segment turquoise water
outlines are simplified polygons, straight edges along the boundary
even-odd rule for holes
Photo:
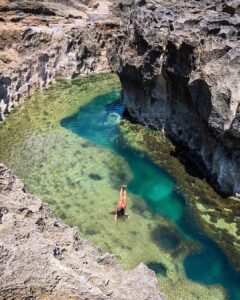
[[[113,92],[95,98],[90,102],[81,108],[77,113],[62,120],[61,125],[76,134],[87,139],[96,144],[100,152],[102,147],[109,149],[123,158],[128,165],[133,175],[131,182],[125,182],[128,186],[128,191],[144,200],[148,210],[157,215],[163,216],[172,222],[182,236],[188,240],[200,243],[200,248],[184,259],[183,264],[187,277],[192,280],[206,285],[219,284],[225,288],[228,294],[230,300],[240,300],[240,274],[236,272],[229,264],[227,258],[217,245],[203,233],[197,225],[187,207],[184,198],[175,190],[176,184],[175,180],[164,170],[155,164],[145,155],[132,149],[126,144],[119,128],[119,126],[124,109],[117,92]],[[167,228],[160,226],[152,232],[152,239],[162,247],[168,251],[173,251],[179,243],[179,237],[167,230]],[[165,271],[161,266],[153,262],[148,265],[159,274],[164,275]],[[134,209],[139,213],[143,215],[147,213],[145,206],[137,205]]]

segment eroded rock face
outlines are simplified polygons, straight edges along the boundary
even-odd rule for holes
[[[114,256],[107,253],[103,254],[100,249],[93,246],[90,242],[79,237],[75,228],[70,228],[59,220],[52,217],[49,207],[40,200],[26,192],[22,183],[4,165],[0,165],[0,299],[117,299],[135,300],[144,299],[160,300],[165,298],[159,291],[155,273],[142,264],[130,271],[124,271],[118,264]],[[64,0],[60,1],[0,0],[0,121],[29,94],[36,89],[44,89],[55,77],[68,77],[72,78],[80,74],[87,74],[93,72],[104,72],[110,70],[106,54],[106,50],[113,33],[118,25],[114,21],[109,11],[109,1],[94,1]]]
[[[182,143],[198,155],[199,165],[217,188],[226,194],[240,193],[240,157],[239,153],[240,145],[240,110],[239,106],[240,100],[240,5],[238,1],[177,1],[127,1],[118,1],[116,7],[124,25],[115,38],[109,53],[109,60],[113,71],[118,73],[123,86],[123,91],[122,95],[130,115],[143,123],[164,131],[177,141]]]
[[[124,271],[117,263],[115,257],[107,253],[103,254],[100,249],[93,246],[90,242],[79,237],[75,228],[70,228],[59,220],[52,217],[49,207],[40,200],[26,192],[22,183],[4,165],[0,164],[0,264],[1,268],[0,279],[0,299],[26,299],[32,297],[31,299],[119,299],[133,300],[146,299],[157,300],[166,299],[158,292],[158,284],[154,272],[142,264],[130,271]]]
[[[90,7],[86,6],[80,1],[16,1],[0,1],[0,122],[4,117],[4,115],[10,112],[12,108],[18,105],[19,101],[30,94],[33,90],[47,87],[52,80],[56,77],[74,77],[80,74],[87,74],[93,72],[98,72],[109,71],[109,65],[106,56],[106,48],[114,30],[117,25],[111,20],[107,1],[95,2],[88,1]]]

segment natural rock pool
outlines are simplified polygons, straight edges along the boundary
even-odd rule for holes
[[[234,271],[223,252],[219,248],[199,227],[188,204],[180,192],[175,178],[151,160],[147,153],[132,146],[127,137],[127,121],[121,121],[124,107],[120,100],[120,88],[118,80],[112,75],[100,75],[72,80],[59,80],[46,91],[36,93],[30,101],[26,102],[10,115],[6,121],[0,128],[0,160],[10,166],[24,182],[28,190],[50,204],[55,214],[72,226],[77,226],[81,234],[90,239],[104,250],[115,253],[125,268],[132,268],[142,261],[155,271],[159,277],[160,289],[168,295],[169,299],[225,299],[225,293],[228,292],[228,299],[236,300],[240,298],[240,274]],[[115,208],[120,187],[125,182],[128,186],[128,212],[132,218],[128,221],[120,220],[114,225],[112,212]],[[151,130],[141,127],[145,133],[151,135]]]

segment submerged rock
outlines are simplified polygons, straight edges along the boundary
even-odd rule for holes
[[[0,278],[0,297],[6,299],[25,299],[30,296],[34,299],[64,299],[68,298],[81,299],[150,299],[154,300],[166,298],[158,291],[158,283],[154,273],[142,264],[130,271],[124,271],[118,264],[114,256],[102,253],[100,249],[93,246],[90,242],[79,237],[75,228],[71,228],[60,221],[53,218],[48,205],[44,204],[37,198],[23,191],[23,184],[4,165],[0,164],[0,187],[1,191],[0,198],[1,215],[0,234],[0,266],[2,271]]]
[[[167,270],[165,266],[163,264],[154,262],[150,262],[149,264],[148,262],[148,267],[153,270],[154,270],[157,275],[166,276]]]
[[[181,240],[178,234],[174,231],[166,226],[164,226],[158,225],[157,228],[154,229],[152,233],[152,239],[164,249],[168,251],[172,251],[176,250],[179,246],[181,242]]]
[[[95,180],[99,181],[103,178],[97,174],[92,173],[88,175],[90,176],[89,177],[93,180]]]

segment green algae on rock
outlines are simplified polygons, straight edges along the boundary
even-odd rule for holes
[[[141,125],[132,123],[126,120],[123,120],[120,127],[122,131],[122,138],[126,139],[128,144],[135,149],[140,150],[148,154],[153,161],[163,167],[177,179],[178,187],[188,200],[188,203],[192,208],[193,213],[196,214],[198,220],[205,231],[217,241],[219,245],[227,254],[234,267],[240,270],[240,239],[239,235],[240,227],[240,223],[234,219],[240,203],[231,197],[223,199],[219,196],[203,178],[198,176],[198,172],[195,165],[190,166],[181,162],[174,146],[161,132],[148,128],[147,130]]]

